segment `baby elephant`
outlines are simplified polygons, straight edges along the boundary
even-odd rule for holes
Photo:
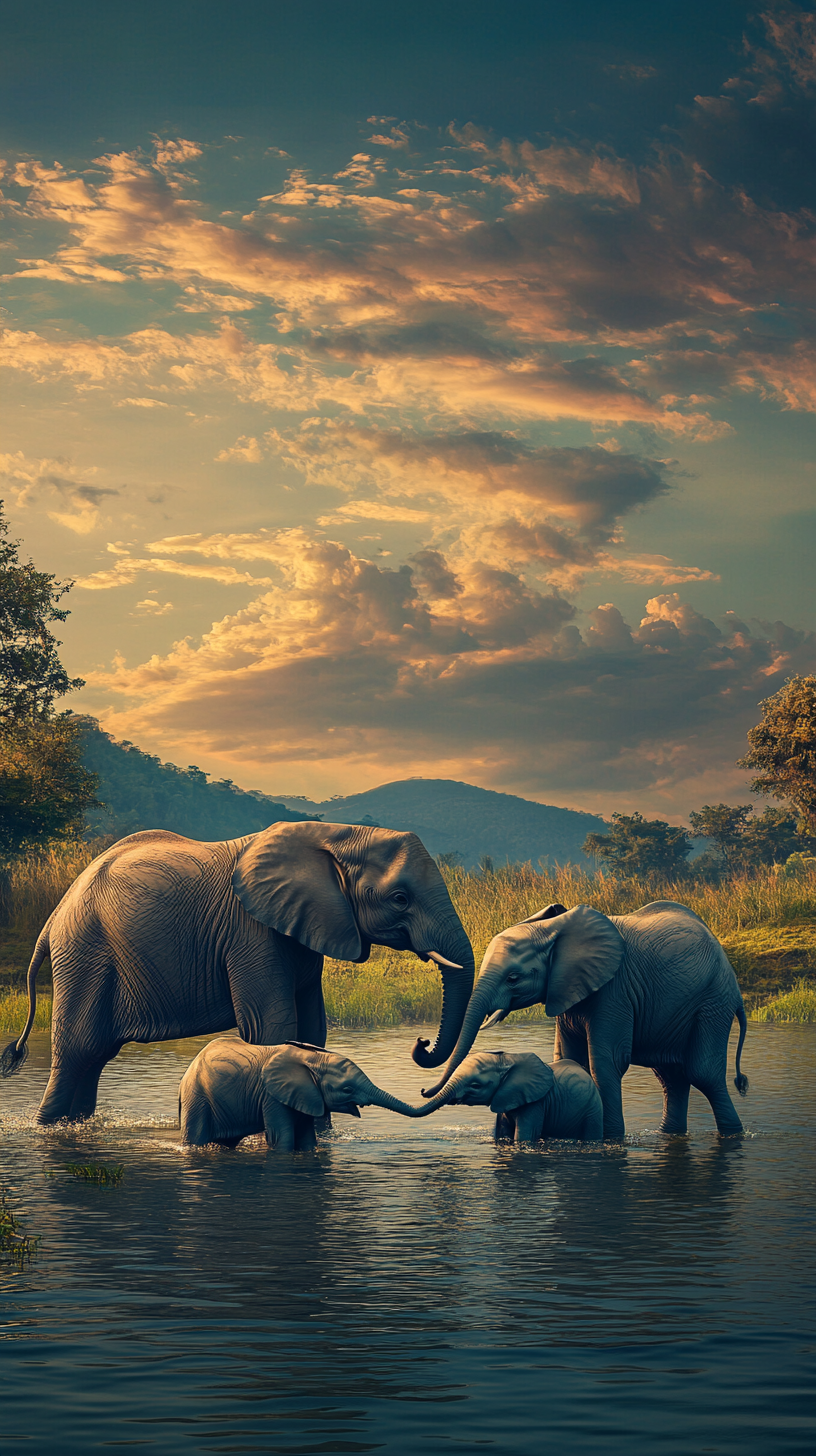
[[[359,1106],[376,1105],[414,1117],[414,1109],[378,1088],[351,1060],[322,1048],[298,1041],[269,1046],[249,1044],[235,1037],[219,1037],[208,1044],[189,1066],[179,1086],[179,1114],[183,1143],[197,1145],[216,1143],[233,1148],[245,1137],[264,1132],[268,1145],[287,1151],[309,1150],[316,1146],[315,1121],[334,1111],[359,1117]]]
[[[495,1138],[511,1137],[515,1142],[532,1142],[544,1138],[582,1139],[588,1141],[603,1140],[603,1107],[600,1095],[589,1073],[576,1062],[565,1059],[546,1065],[536,1054],[484,1051],[467,1056],[440,1092],[413,1115],[422,1115],[446,1104],[487,1105],[496,1115]]]

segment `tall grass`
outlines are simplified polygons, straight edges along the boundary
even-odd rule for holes
[[[452,899],[473,944],[477,967],[492,936],[551,902],[591,905],[607,914],[625,914],[655,899],[677,900],[695,910],[724,944],[749,1006],[790,987],[799,977],[816,978],[816,877],[788,878],[769,872],[710,885],[693,881],[619,880],[602,872],[595,876],[574,866],[541,873],[524,864],[477,875],[457,868],[443,871]],[[441,979],[436,971],[407,954],[376,947],[365,966],[327,960],[324,977],[327,1012],[332,1023],[350,1026],[385,1026],[436,1021],[441,1010]],[[6,878],[4,928],[0,928],[0,986],[4,980],[10,991],[4,999],[0,990],[0,1032],[21,1029],[25,1019],[25,997],[12,999],[20,989],[37,934],[66,889],[108,841],[57,848],[12,867]],[[51,1005],[43,996],[36,1025],[46,1027]],[[516,1018],[541,1019],[544,1009],[536,1007]],[[45,965],[39,980],[47,988],[48,969]]]
[[[750,1019],[762,1022],[774,1021],[779,1022],[812,1023],[816,1022],[816,985],[810,984],[803,979],[797,982],[789,991],[773,998],[766,1004],[753,1010]]]

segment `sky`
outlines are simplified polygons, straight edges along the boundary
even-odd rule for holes
[[[2,2],[2,434],[0,490],[14,535],[41,568],[73,582],[61,655],[87,685],[70,703],[145,750],[249,787],[322,799],[410,776],[447,777],[591,812],[638,811],[679,821],[704,802],[749,802],[746,773],[735,765],[763,701],[794,674],[816,672],[814,359],[816,14],[813,5],[711,3],[419,3],[404,9],[367,0],[106,5]]]

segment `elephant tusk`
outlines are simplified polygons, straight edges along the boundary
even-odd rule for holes
[[[458,970],[463,970],[462,966],[447,959],[435,950],[431,950],[427,954],[428,959],[434,961],[438,966]]]
[[[483,1023],[480,1030],[487,1029],[495,1025],[504,1020],[509,1013],[508,1010],[502,1010],[500,1009],[491,1014]]]

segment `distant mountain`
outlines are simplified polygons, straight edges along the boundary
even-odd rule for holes
[[[101,729],[97,721],[87,716],[83,721],[83,763],[100,778],[97,796],[105,807],[86,815],[89,834],[124,836],[145,828],[163,828],[201,840],[230,839],[253,833],[276,821],[295,821],[316,817],[307,809],[290,808],[260,791],[244,791],[228,780],[208,782],[208,775],[194,765],[184,769],[148,754],[127,741],[119,743]]]
[[[590,831],[605,832],[604,820],[591,814],[541,804],[512,795],[486,790],[461,782],[442,779],[404,779],[359,794],[320,802],[280,794],[280,801],[304,814],[320,815],[328,822],[346,823],[373,822],[384,827],[404,829],[417,833],[432,854],[459,852],[467,868],[475,866],[483,855],[491,856],[496,866],[508,862],[531,861],[535,867],[540,860],[549,865],[587,862],[580,849]]]

